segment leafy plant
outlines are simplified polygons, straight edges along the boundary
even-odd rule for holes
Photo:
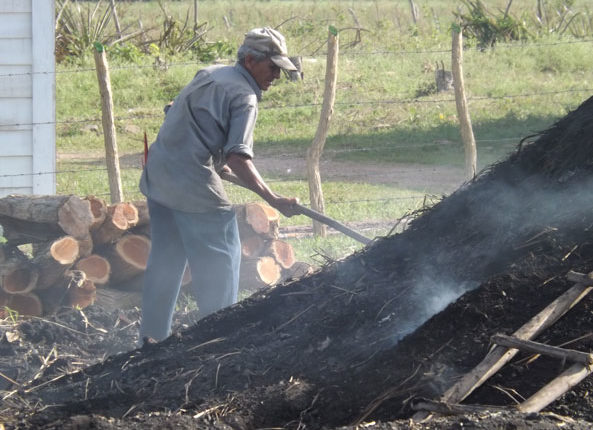
[[[497,41],[501,41],[506,42],[520,40],[524,41],[529,39],[531,36],[526,26],[525,22],[514,18],[508,13],[508,8],[498,16],[488,11],[481,0],[462,0],[463,4],[467,7],[469,13],[452,12],[458,18],[460,26],[464,29],[467,36],[475,38],[478,42],[478,47],[482,49],[494,46]]]
[[[575,12],[571,9],[574,5],[574,0],[556,0],[551,2],[543,0],[537,0],[536,24],[547,33],[563,35],[568,30],[574,37],[584,37],[591,33],[591,20],[584,16],[579,12]]]
[[[83,7],[77,0],[57,0],[56,7],[57,12],[56,20],[55,43],[56,61],[60,62],[69,56],[80,57],[91,48],[94,42],[99,42],[104,43],[113,37],[107,34],[107,28],[111,20],[111,10],[108,4],[103,5],[102,0],[97,1],[94,5],[87,1]]]

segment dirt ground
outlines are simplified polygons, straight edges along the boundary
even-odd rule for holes
[[[412,419],[425,399],[436,400],[487,355],[494,333],[512,334],[575,284],[565,276],[570,270],[586,274],[593,271],[593,99],[589,100],[538,138],[418,216],[403,233],[377,239],[361,251],[340,261],[330,263],[311,275],[262,291],[223,311],[198,321],[199,313],[177,313],[174,335],[162,342],[137,348],[137,309],[109,311],[94,305],[82,311],[64,311],[52,317],[1,324],[0,353],[0,421],[9,429],[356,429],[590,429],[593,424],[592,378],[588,377],[543,409],[543,413],[520,414],[515,407],[573,364],[569,362],[523,352],[469,395],[462,404],[476,406],[476,413],[435,417],[423,423]],[[589,352],[593,349],[593,297],[585,296],[568,313],[533,339],[539,342]]]

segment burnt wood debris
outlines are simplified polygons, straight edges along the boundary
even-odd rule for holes
[[[175,315],[174,335],[160,343],[137,346],[137,308],[125,307],[127,290],[111,297],[112,307],[101,306],[98,300],[84,309],[65,309],[62,301],[50,315],[3,324],[0,345],[0,422],[7,428],[30,429],[84,428],[115,429],[181,428],[246,429],[273,428],[304,429],[413,429],[494,428],[587,429],[593,424],[593,401],[589,359],[593,343],[593,301],[590,295],[593,247],[593,97],[545,130],[528,135],[508,158],[493,165],[430,208],[417,213],[404,232],[376,239],[354,255],[258,290],[240,303],[205,318],[182,309]],[[38,248],[39,255],[52,255],[48,242],[68,235],[81,243],[80,230],[64,233],[56,216],[63,198],[50,204],[39,222],[25,215],[12,225],[30,226],[27,235],[41,238],[46,245]],[[461,382],[475,374],[493,355],[509,357],[501,366],[486,366],[488,377],[451,397]],[[7,296],[24,298],[36,292],[34,276],[23,270]],[[272,251],[261,242],[277,240],[272,235],[244,241],[250,255],[290,254],[280,249]],[[31,259],[12,247],[3,249],[4,267],[32,267]],[[4,213],[2,220],[9,243],[22,243],[26,235],[12,228]],[[83,290],[85,270],[72,264],[72,284]],[[75,246],[56,246],[58,255],[73,253]],[[262,223],[269,233],[275,225]]]

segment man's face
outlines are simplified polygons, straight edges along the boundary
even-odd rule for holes
[[[272,60],[268,58],[262,61],[257,61],[251,55],[247,55],[245,62],[245,66],[257,83],[261,90],[265,91],[269,88],[274,80],[280,78],[280,68]]]

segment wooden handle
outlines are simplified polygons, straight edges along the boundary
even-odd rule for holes
[[[325,224],[341,232],[363,244],[368,244],[372,240],[351,229],[343,224],[324,215],[311,209],[296,203],[295,205],[298,209],[300,213],[310,218]]]

